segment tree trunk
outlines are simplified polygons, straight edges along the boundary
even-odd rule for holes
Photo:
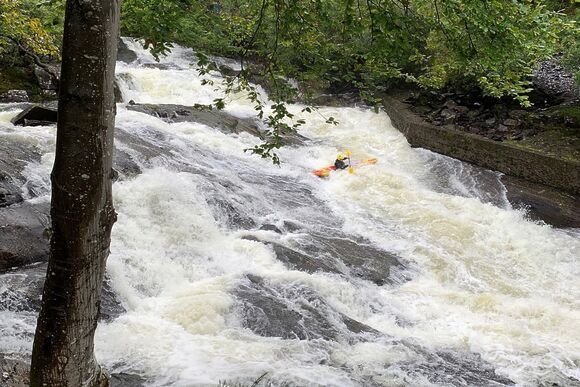
[[[106,385],[107,381],[94,356],[94,337],[100,306],[101,290],[109,248],[111,228],[116,219],[112,201],[112,162],[115,109],[113,86],[119,23],[120,0],[67,0],[63,45],[63,57],[59,99],[56,157],[52,173],[52,201],[51,206],[52,226],[51,249],[40,314],[38,320],[33,349],[30,381],[32,387],[43,386],[73,387]]]

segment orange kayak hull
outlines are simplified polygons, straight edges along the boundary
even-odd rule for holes
[[[336,170],[336,166],[332,165],[330,166],[329,166],[318,169],[312,171],[313,174],[320,177],[327,177],[330,173],[332,171]],[[353,168],[357,168],[361,166],[368,165],[376,164],[379,160],[376,158],[371,158],[373,159],[362,160],[353,162],[352,165]]]

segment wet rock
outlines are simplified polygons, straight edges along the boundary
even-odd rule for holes
[[[117,80],[115,80],[113,85],[114,89],[115,104],[116,103],[120,103],[124,102],[123,94],[122,93],[119,84]]]
[[[26,90],[10,90],[2,94],[0,94],[0,103],[11,103],[28,102],[29,98],[28,94]]]
[[[118,44],[117,57],[117,61],[120,61],[128,64],[136,60],[137,56],[135,52],[129,49],[128,47],[122,39],[119,39]]]
[[[172,104],[164,105],[140,104],[126,106],[130,110],[136,111],[155,116],[169,122],[195,122],[203,124],[213,128],[217,128],[222,131],[228,133],[237,133],[246,132],[263,139],[263,136],[259,121],[245,118],[237,118],[222,110],[207,110],[202,108],[198,108]]]
[[[130,154],[125,151],[115,147],[113,158],[113,166],[114,170],[117,174],[117,177],[122,180],[123,179],[131,178],[136,176],[142,172],[140,167],[133,159]]]
[[[18,268],[16,268],[0,275],[0,310],[15,312],[34,312],[36,313],[40,311],[43,287],[46,275],[47,263],[39,263]],[[99,319],[103,321],[110,321],[126,311],[118,300],[107,279],[104,280],[102,289],[101,302],[101,307]]]
[[[233,77],[237,76],[240,72],[239,70],[235,69],[230,66],[226,64],[222,64],[218,66],[218,69],[223,76],[226,76]]]
[[[25,360],[17,356],[11,355],[0,354],[0,386],[5,387],[29,387],[30,358]],[[147,385],[147,379],[139,375],[127,373],[111,373],[109,379],[109,387],[143,387]]]
[[[260,225],[260,230],[271,231],[275,232],[279,234],[282,234],[282,232],[277,226],[270,224],[265,224],[261,226]]]
[[[47,69],[37,66],[34,67],[34,74],[36,78],[37,82],[39,86],[42,90],[48,90],[57,91],[60,77],[60,64],[47,64]]]
[[[274,242],[264,242],[271,245],[278,259],[292,269],[312,273],[320,271],[354,277],[370,281],[380,286],[387,283],[404,282],[405,278],[398,276],[404,267],[401,261],[394,255],[371,245],[367,241],[357,238],[353,240],[346,237],[342,238],[335,238],[318,235],[312,235],[312,239],[300,241],[300,245],[293,248]]]
[[[425,116],[432,112],[432,108],[431,108],[427,106],[418,106],[413,108],[413,111],[420,115]]]
[[[291,232],[299,231],[299,230],[303,229],[303,227],[296,223],[289,221],[285,220],[284,222],[283,220],[283,226],[286,231]]]
[[[16,203],[22,202],[23,198],[20,192],[20,188],[10,181],[10,177],[5,175],[0,171],[0,208],[3,207],[9,206]]]
[[[244,214],[243,208],[239,208],[234,204],[230,202],[225,198],[214,196],[207,200],[208,205],[213,209],[214,216],[219,222],[219,223],[228,225],[231,229],[241,229],[248,230],[254,228],[256,225],[255,221],[249,216]]]
[[[449,109],[453,109],[457,107],[458,105],[454,100],[450,99],[443,104],[443,106]]]
[[[46,261],[48,257],[49,247],[49,236],[47,230],[49,226],[49,213],[50,207],[49,203],[41,203],[33,204],[27,202],[0,209],[0,273],[5,271],[13,267],[18,267],[37,262]]]
[[[13,269],[5,273],[0,275],[2,286],[0,286],[0,310],[4,311],[19,312],[33,311],[35,312],[40,310],[42,293],[42,288],[46,274],[47,263],[38,263],[27,266]]]
[[[178,68],[177,66],[169,64],[159,63],[145,63],[141,66],[145,68],[150,68],[162,70],[168,70]]]
[[[147,385],[147,379],[146,379],[139,375],[127,373],[114,373],[110,375],[109,383],[109,387],[143,387]]]
[[[338,94],[332,93],[327,93],[323,94],[320,94],[313,97],[310,102],[311,103],[316,106],[348,107],[356,105],[360,103],[360,96],[355,93],[342,93]]]
[[[234,292],[236,297],[235,312],[241,319],[243,326],[249,328],[256,334],[267,337],[279,337],[285,339],[311,340],[318,339],[337,341],[349,341],[355,334],[366,333],[378,333],[374,329],[354,320],[330,307],[326,302],[311,289],[302,285],[293,284],[286,286],[267,283],[263,278],[253,275],[248,275]]]
[[[565,102],[580,98],[580,91],[574,83],[573,75],[562,66],[560,62],[561,56],[556,56],[549,60],[542,62],[534,72],[532,78],[533,87],[542,94],[547,99],[557,103]]]
[[[37,105],[32,105],[23,111],[11,120],[14,125],[27,126],[32,126],[51,125],[57,122],[57,110],[45,106]]]
[[[435,353],[431,353],[424,351],[422,361],[410,364],[402,365],[402,369],[413,375],[421,375],[428,379],[431,383],[438,385],[455,386],[479,386],[483,387],[492,386],[512,386],[516,384],[508,378],[497,374],[492,366],[481,359],[480,355],[468,352],[439,351]]]
[[[104,321],[110,321],[116,318],[122,314],[126,311],[118,299],[116,294],[112,289],[107,277],[106,276],[103,284],[101,296],[101,307],[99,315],[99,320]]]
[[[580,197],[559,191],[553,188],[531,182],[506,175],[504,175],[501,180],[507,189],[506,196],[511,205],[515,208],[524,210],[530,219],[544,222],[555,227],[564,228],[580,228]]]
[[[166,157],[170,158],[172,155],[170,151],[167,147],[164,147],[147,140],[147,136],[139,136],[129,132],[121,128],[117,127],[115,129],[115,140],[117,144],[121,144],[125,147],[136,152],[139,156],[141,160],[146,161],[159,157]],[[120,151],[119,152],[117,161],[122,161],[118,166],[122,169],[125,161],[120,160],[118,159],[124,157]],[[116,150],[114,157],[117,152]],[[120,149],[120,147],[116,148]]]
[[[340,274],[344,273],[331,263],[328,263],[321,259],[304,254],[280,244],[273,243],[272,246],[277,258],[288,266],[289,268],[310,273],[314,273],[318,271]]]
[[[0,139],[0,208],[12,205],[22,201],[22,191],[20,187],[25,184],[27,179],[22,175],[22,171],[29,162],[38,162],[40,159],[40,155],[37,149],[28,144],[19,142],[15,140],[6,137]]]
[[[380,286],[389,283],[400,282],[404,279],[392,277],[394,273],[405,267],[397,256],[372,245],[367,241],[360,238],[352,237],[328,237],[321,235],[315,235],[313,242],[305,248],[310,254],[316,256],[318,260],[323,259],[333,258],[347,268],[347,274],[370,281]]]

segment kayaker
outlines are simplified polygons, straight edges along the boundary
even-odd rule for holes
[[[350,157],[346,156],[346,157],[341,154],[338,154],[334,164],[335,168],[338,170],[346,169],[350,164]],[[346,160],[348,160],[348,164],[347,165]]]

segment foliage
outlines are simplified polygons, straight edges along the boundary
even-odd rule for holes
[[[523,106],[529,106],[528,94],[531,90],[531,73],[540,61],[559,51],[568,50],[567,61],[573,67],[577,62],[577,30],[573,0],[494,0],[486,1],[464,0],[226,0],[218,1],[202,0],[124,0],[124,32],[135,36],[144,37],[155,55],[163,53],[169,41],[178,42],[202,51],[241,58],[243,65],[249,57],[275,85],[285,85],[275,80],[285,76],[335,92],[355,90],[370,104],[378,103],[377,93],[402,82],[410,82],[427,89],[480,89],[483,94],[497,98],[508,96],[517,100]],[[249,150],[263,157],[273,157],[274,163],[279,161],[274,151],[281,145],[281,135],[297,129],[302,123],[295,121],[283,104],[294,92],[276,86],[270,115],[264,115],[264,107],[247,81],[253,70],[245,68],[238,76],[227,81],[229,92],[245,91],[255,105],[258,116],[264,119],[269,129],[266,143]],[[213,105],[218,108],[225,101],[221,99]]]
[[[402,81],[415,83],[424,88],[481,88],[485,94],[495,97],[511,96],[526,106],[531,71],[538,62],[556,52],[566,51],[565,62],[572,68],[578,69],[578,32],[575,0],[324,0],[123,0],[122,34],[143,38],[156,57],[163,54],[176,42],[213,54],[249,58],[260,61],[266,72],[276,78],[282,74],[337,91],[356,89],[372,103],[374,93]],[[0,0],[0,50],[17,41],[38,55],[57,56],[63,17],[63,0]]]
[[[266,0],[259,2],[222,1],[221,27],[216,29],[222,35],[215,35],[215,41],[228,41],[230,45],[239,47],[238,54],[259,57],[276,70],[303,80],[322,79],[332,89],[354,87],[369,95],[401,80],[412,81],[425,88],[460,87],[480,87],[485,94],[495,97],[511,96],[527,106],[531,72],[539,61],[564,48],[558,37],[576,29],[573,19],[557,11],[563,2],[553,1],[549,8],[540,1],[512,0],[477,1],[467,0],[358,0],[299,1],[279,0]]]
[[[576,87],[580,89],[580,16],[575,9],[573,15],[569,17],[575,22],[576,28],[574,28],[564,32],[561,39],[565,48],[562,60],[563,65],[570,71],[573,73]]]
[[[59,57],[59,48],[62,31],[64,8],[63,0],[51,1],[7,0],[0,0],[0,55],[7,53],[15,45],[22,49],[39,56]]]
[[[298,93],[279,79],[292,76],[305,84],[332,92],[357,91],[370,105],[378,102],[377,93],[403,82],[410,82],[426,89],[479,89],[486,95],[498,98],[509,96],[527,107],[533,69],[542,60],[558,52],[565,52],[563,63],[575,72],[580,83],[580,54],[577,18],[574,0],[259,0],[124,0],[122,12],[122,34],[142,38],[156,58],[167,52],[173,43],[179,43],[203,52],[241,58],[243,71],[226,81],[226,92],[244,92],[256,105],[256,112],[268,127],[266,143],[249,150],[263,157],[271,157],[278,162],[275,150],[280,147],[284,134],[296,130],[302,123],[294,119],[283,103]],[[62,28],[63,0],[0,0],[0,53],[10,45],[21,45],[39,55],[57,56],[58,51],[57,36]],[[274,87],[270,99],[275,102],[267,109],[248,80],[258,68]],[[214,101],[212,108],[220,108],[225,100]],[[250,68],[246,65],[249,59],[254,65]]]
[[[264,122],[267,128],[262,134],[264,142],[244,150],[264,158],[271,158],[274,164],[280,165],[280,160],[275,151],[284,145],[284,136],[294,133],[306,122],[302,119],[294,120],[294,115],[287,108],[286,100],[289,94],[296,93],[293,89],[288,90],[289,86],[277,88],[277,92],[269,98],[275,102],[268,108],[264,100],[255,86],[248,81],[250,77],[247,68],[234,77],[226,77],[223,83],[225,87],[224,92],[224,97],[215,99],[213,104],[205,105],[196,104],[195,108],[210,110],[214,109],[222,110],[225,106],[225,98],[232,95],[243,93],[249,101],[253,103],[256,116]],[[202,53],[198,53],[199,74],[203,76],[217,69],[217,65]],[[201,83],[213,85],[213,80],[205,78]],[[329,124],[337,124],[334,118],[330,117],[325,121]],[[316,108],[306,107],[301,111],[310,113]]]
[[[481,2],[454,0],[438,2],[434,0],[431,7],[423,12],[433,17],[433,24],[427,39],[426,53],[429,57],[424,66],[424,73],[417,78],[420,84],[442,86],[455,80],[477,85],[483,89],[484,93],[493,97],[511,96],[525,106],[529,106],[527,94],[530,90],[530,77],[537,63],[555,52],[558,48],[558,38],[562,31],[572,28],[572,24],[566,22],[560,14],[548,10],[539,2],[513,1],[495,1]]]

